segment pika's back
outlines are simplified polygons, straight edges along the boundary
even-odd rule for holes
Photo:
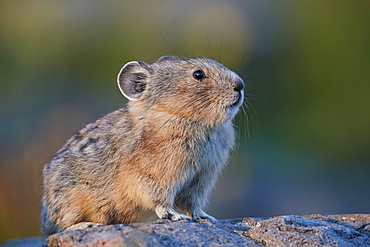
[[[226,164],[229,151],[234,143],[234,134],[231,122],[243,101],[244,84],[241,78],[218,62],[204,58],[193,58],[163,57],[152,64],[135,61],[125,64],[118,75],[117,81],[120,90],[129,101],[127,105],[86,126],[71,137],[44,168],[44,192],[42,202],[42,232],[47,235],[64,230],[82,222],[92,222],[100,224],[131,223],[144,220],[154,212],[158,217],[172,220],[205,218],[212,220],[216,219],[203,211],[211,190],[222,167]]]

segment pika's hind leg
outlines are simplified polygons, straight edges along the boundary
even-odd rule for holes
[[[177,212],[173,209],[168,207],[158,206],[155,208],[155,212],[160,219],[168,219],[172,221],[187,220],[191,220],[191,218],[185,215],[181,214]]]
[[[91,222],[82,222],[75,224],[66,228],[65,230],[79,230],[88,228],[99,227],[97,226],[102,226],[102,224],[95,223]]]

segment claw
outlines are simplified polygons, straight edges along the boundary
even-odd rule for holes
[[[197,216],[195,217],[193,217],[192,220],[194,222],[198,222],[196,223],[200,222],[201,218]]]
[[[159,218],[164,219],[168,219],[172,221],[187,220],[191,221],[191,218],[185,215],[181,214],[177,212],[171,208],[167,208],[160,206],[158,206],[155,210],[156,213]]]
[[[217,222],[217,219],[210,215],[209,215],[202,210],[201,209],[195,210],[194,210],[192,214],[191,213],[193,221],[198,222],[201,220],[199,219],[207,219],[211,221],[212,222]]]
[[[91,222],[82,222],[75,224],[66,228],[65,230],[79,230],[89,228],[95,227],[102,226],[102,224]]]
[[[191,218],[187,216],[182,214],[177,213],[175,214],[170,215],[169,219],[172,221],[186,220],[191,221]]]

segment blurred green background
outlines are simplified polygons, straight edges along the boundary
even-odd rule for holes
[[[237,116],[235,122],[238,135],[238,144],[214,191],[207,211],[218,218],[250,216],[268,216],[286,214],[305,214],[370,213],[370,28],[370,1],[138,1],[81,1],[0,1],[0,242],[12,238],[39,235],[39,205],[42,184],[41,171],[43,166],[74,132],[95,119],[123,105],[125,101],[116,86],[116,75],[123,64],[132,60],[151,62],[164,55],[174,55],[190,57],[203,56],[218,60],[241,75],[247,84],[246,95],[252,107]]]

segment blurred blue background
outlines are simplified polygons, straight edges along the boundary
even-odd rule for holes
[[[246,94],[251,106],[234,119],[238,136],[238,144],[213,193],[207,212],[219,218],[251,216],[269,216],[285,214],[307,214],[370,213],[370,30],[369,1],[171,1],[0,1],[0,241],[12,238],[39,235],[39,206],[42,184],[42,167],[77,129],[126,103],[116,86],[116,76],[122,64],[132,60],[151,62],[164,55],[174,55],[190,57],[203,56],[218,60],[239,74],[247,83]]]

